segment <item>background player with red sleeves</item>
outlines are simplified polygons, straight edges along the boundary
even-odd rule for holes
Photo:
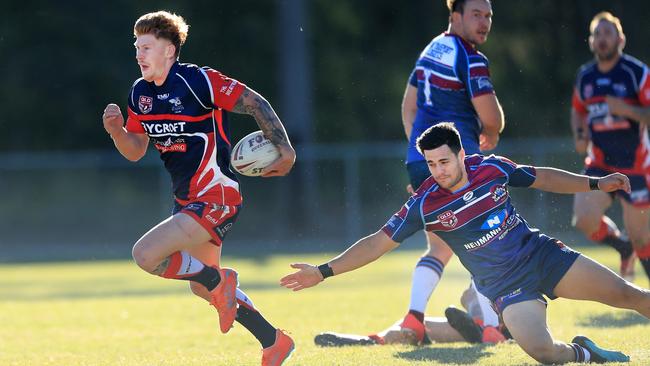
[[[517,211],[511,201],[508,187],[529,187],[549,192],[570,193],[598,190],[609,192],[620,190],[630,191],[629,180],[624,174],[614,173],[600,178],[584,176],[553,168],[519,165],[501,156],[464,155],[458,132],[450,122],[429,127],[416,142],[425,157],[432,175],[380,230],[358,241],[336,257],[319,266],[302,263],[290,264],[296,271],[283,277],[280,284],[295,291],[315,286],[328,277],[354,270],[372,262],[396,247],[405,239],[419,230],[435,231],[450,247],[473,276],[479,291],[490,299],[499,311],[514,340],[534,359],[542,363],[629,361],[629,357],[619,352],[603,350],[585,336],[576,336],[570,344],[553,339],[547,324],[546,313],[547,299],[562,298],[595,301],[616,307],[636,310],[645,317],[650,317],[650,292],[626,281],[607,268],[532,227]]]
[[[417,150],[415,143],[417,137],[430,126],[443,122],[453,122],[460,134],[465,151],[469,154],[479,154],[483,151],[494,149],[499,141],[499,133],[504,129],[504,115],[490,79],[488,59],[475,48],[486,42],[492,25],[492,9],[490,0],[445,0],[449,13],[449,30],[437,36],[426,46],[417,60],[405,90],[402,106],[402,121],[409,144],[406,162],[410,183],[408,190],[411,194],[430,174],[423,157]],[[417,263],[413,273],[409,310],[401,325],[416,332],[421,340],[426,342],[424,315],[430,297],[441,279],[444,268],[452,256],[451,250],[439,237],[430,232],[425,232],[428,250]],[[483,326],[498,326],[498,318],[491,309],[488,301],[480,293],[476,293],[485,315]],[[492,328],[484,328],[493,342],[503,338]]]
[[[574,225],[592,240],[607,244],[615,248],[621,255],[621,276],[632,277],[634,265],[632,243],[646,273],[650,278],[650,143],[647,126],[650,120],[650,80],[648,67],[637,59],[623,53],[625,38],[620,20],[608,12],[602,12],[594,16],[590,24],[589,45],[596,59],[581,67],[578,73],[572,100],[571,123],[577,151],[588,154],[585,160],[585,174],[593,176],[603,176],[615,171],[622,172],[630,177],[632,193],[620,191],[610,194],[603,192],[585,192],[576,194],[574,204]],[[616,224],[604,213],[612,204],[614,196],[619,197],[623,210],[623,221],[630,240],[622,235]]]
[[[112,138],[118,151],[128,160],[137,161],[145,155],[150,139],[158,152],[172,178],[175,205],[172,216],[158,224],[141,237],[133,247],[133,258],[144,271],[169,279],[188,280],[193,293],[209,301],[218,311],[221,331],[226,334],[236,320],[251,332],[261,343],[263,350],[262,365],[281,365],[290,355],[294,348],[292,339],[267,321],[238,287],[237,272],[228,268],[220,268],[221,242],[236,220],[242,201],[237,180],[229,166],[230,146],[228,128],[227,111],[252,115],[266,136],[279,149],[280,157],[264,170],[264,176],[279,176],[288,174],[295,161],[295,153],[281,122],[268,102],[260,95],[245,85],[212,69],[178,62],[180,50],[187,36],[188,26],[181,16],[162,11],[143,15],[136,22],[134,28],[136,59],[143,77],[134,83],[129,96],[128,119],[124,128],[124,119],[118,106],[110,103],[104,111],[103,125]]]

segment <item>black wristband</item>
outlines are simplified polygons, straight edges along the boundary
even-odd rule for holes
[[[600,178],[594,177],[589,177],[589,186],[590,190],[594,191],[596,190],[600,190],[599,186],[598,185]]]
[[[326,263],[321,265],[320,266],[319,264],[318,269],[323,277],[323,279],[330,277],[334,275],[332,268],[330,267],[328,263]]]

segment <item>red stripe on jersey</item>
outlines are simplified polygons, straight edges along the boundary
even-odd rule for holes
[[[470,77],[476,77],[485,76],[489,76],[489,70],[487,67],[483,66],[476,66],[478,67],[474,67],[470,68]]]
[[[199,194],[210,182],[214,176],[214,171],[211,169],[208,173],[203,173],[210,160],[213,155],[215,148],[214,133],[207,133],[207,144],[205,149],[205,153],[203,156],[200,164],[194,175],[190,181],[189,187],[188,198],[190,200],[196,200]]]
[[[217,124],[218,130],[221,137],[228,145],[232,145],[231,144],[227,136],[223,127],[223,115],[221,110],[213,110],[213,117],[215,120]]]
[[[129,108],[127,108],[127,112],[128,118],[127,116],[126,130],[129,132],[140,134],[145,134],[145,131],[139,119],[138,120],[138,115]]]
[[[441,88],[455,90],[460,90],[464,88],[464,86],[461,82],[448,80],[437,76],[438,75],[433,74],[429,77],[429,81],[431,84]]]
[[[147,121],[156,120],[175,120],[189,122],[201,122],[208,118],[210,118],[212,114],[208,113],[200,116],[193,116],[177,114],[159,114],[141,115],[137,115],[137,119]]]

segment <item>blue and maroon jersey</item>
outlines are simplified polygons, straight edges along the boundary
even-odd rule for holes
[[[487,157],[480,155],[466,156],[465,163],[469,183],[455,193],[439,186],[433,177],[429,177],[401,209],[386,224],[382,229],[391,239],[397,242],[403,241],[414,233],[423,229],[434,232],[444,240],[474,277],[480,292],[491,298],[497,296],[500,283],[518,269],[535,248],[535,239],[539,234],[538,230],[529,227],[526,221],[516,212],[509,195],[508,186],[521,187],[528,187],[536,180],[535,167],[518,165],[503,157],[492,155]]]
[[[126,128],[129,132],[147,134],[154,146],[160,152],[160,157],[172,178],[173,192],[177,201],[182,204],[197,200],[228,205],[239,205],[242,200],[237,179],[230,169],[230,150],[229,131],[226,111],[232,110],[245,85],[210,68],[175,62],[164,83],[158,86],[141,78],[134,83],[129,96]]]
[[[443,33],[432,40],[422,52],[409,79],[409,84],[417,88],[417,113],[415,118],[407,155],[407,163],[424,160],[423,156],[418,152],[415,146],[416,139],[428,128],[440,122],[453,122],[460,134],[463,146],[467,154],[480,153],[479,146],[479,137],[482,127],[481,123],[471,101],[475,97],[485,94],[494,93],[489,71],[489,64],[487,58],[459,36],[447,33]]]
[[[599,72],[596,61],[590,62],[582,66],[579,70],[574,88],[572,100],[572,106],[575,111],[585,118],[588,126],[592,143],[585,161],[587,167],[592,167],[634,175],[644,174],[648,166],[650,143],[646,126],[627,118],[610,114],[605,99],[607,95],[623,98],[627,104],[646,106],[650,105],[650,79],[648,75],[648,67],[637,59],[624,54],[613,68],[606,73]]]

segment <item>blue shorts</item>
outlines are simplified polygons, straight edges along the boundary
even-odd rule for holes
[[[612,198],[616,196],[637,207],[645,208],[650,207],[650,191],[648,183],[644,175],[628,175],[631,187],[631,194],[621,190],[609,193]],[[585,175],[597,177],[602,177],[614,173],[615,171],[592,167],[588,167],[584,172]]]
[[[539,300],[546,304],[545,296],[552,300],[558,297],[554,295],[554,289],[581,253],[573,250],[565,245],[559,240],[540,234],[536,241],[526,244],[538,246],[529,256],[526,263],[525,262],[498,284],[499,289],[496,295],[491,290],[495,287],[478,290],[492,301],[497,313],[501,313],[509,305],[530,300]]]

